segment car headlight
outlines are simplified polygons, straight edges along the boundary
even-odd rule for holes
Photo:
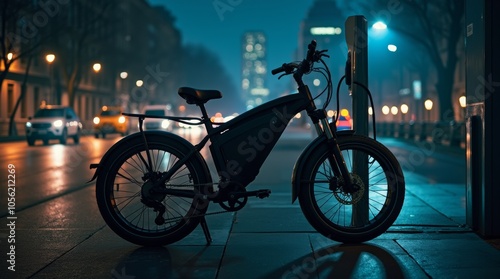
[[[125,123],[126,120],[124,116],[120,116],[118,119],[118,122],[122,124]]]
[[[26,125],[26,127],[30,128],[31,126],[32,128],[32,123],[31,122],[27,122]]]
[[[168,128],[169,124],[169,121],[167,120],[163,120],[161,124],[161,127],[164,129]]]
[[[56,127],[62,127],[63,125],[63,121],[61,120],[57,120],[53,122],[53,126]]]
[[[98,124],[100,123],[100,118],[98,117],[94,117],[93,122],[93,123],[97,125]]]

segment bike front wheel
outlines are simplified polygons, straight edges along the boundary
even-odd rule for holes
[[[370,240],[384,233],[394,222],[402,209],[405,193],[405,180],[400,166],[394,155],[382,144],[368,137],[356,135],[338,136],[338,144],[352,178],[359,189],[354,193],[346,193],[343,188],[344,184],[343,178],[336,175],[332,168],[331,160],[332,156],[327,144],[321,144],[309,157],[302,172],[298,196],[301,208],[306,218],[313,227],[323,235],[333,240],[345,243],[358,243]]]
[[[100,163],[100,173],[96,182],[96,195],[98,207],[103,218],[109,227],[122,238],[138,245],[151,246],[158,246],[170,244],[179,240],[191,233],[196,227],[208,209],[208,201],[196,197],[196,193],[209,193],[213,191],[211,178],[204,160],[194,154],[181,166],[162,187],[166,188],[193,192],[192,198],[159,193],[149,194],[151,189],[143,189],[148,186],[148,181],[159,178],[162,173],[167,171],[180,160],[188,156],[189,148],[181,142],[153,134],[147,134],[148,150],[145,145],[143,137],[131,137],[130,140],[124,139],[113,151],[105,162]],[[151,201],[158,203],[164,210],[162,217],[164,222],[158,225],[158,207],[151,206]],[[149,152],[151,163],[149,163],[147,152]]]

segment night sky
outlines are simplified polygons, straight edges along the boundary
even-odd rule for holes
[[[270,74],[270,70],[286,62],[294,61],[294,54],[297,48],[300,23],[305,18],[313,0],[290,1],[244,0],[148,0],[153,5],[163,5],[171,12],[176,19],[175,24],[181,33],[183,44],[203,44],[217,55],[228,72],[233,77],[235,85],[240,86],[241,58],[241,41],[243,33],[247,31],[263,31],[267,37],[267,55],[268,75],[267,85],[272,90],[282,90],[286,85],[286,81],[279,81]]]

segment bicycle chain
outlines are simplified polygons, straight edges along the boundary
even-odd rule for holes
[[[169,221],[174,221],[183,219],[187,219],[203,217],[212,215],[216,215],[224,213],[230,213],[235,211],[222,210],[224,211],[219,211],[215,212],[207,213],[200,215],[195,215],[188,217],[184,216],[182,217],[178,217],[169,219],[165,219],[165,224]],[[187,185],[183,185],[167,184],[166,186],[182,188],[183,187],[199,187],[214,186],[219,184],[213,183],[204,183],[206,184]],[[207,200],[205,201],[209,202],[211,201]]]

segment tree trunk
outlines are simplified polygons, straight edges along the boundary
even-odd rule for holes
[[[454,66],[452,69],[445,69],[438,73],[438,78],[439,82],[436,85],[437,95],[439,103],[439,116],[438,121],[452,121],[454,118],[454,113],[452,103],[453,81],[454,83],[453,74],[450,70],[455,70]]]

